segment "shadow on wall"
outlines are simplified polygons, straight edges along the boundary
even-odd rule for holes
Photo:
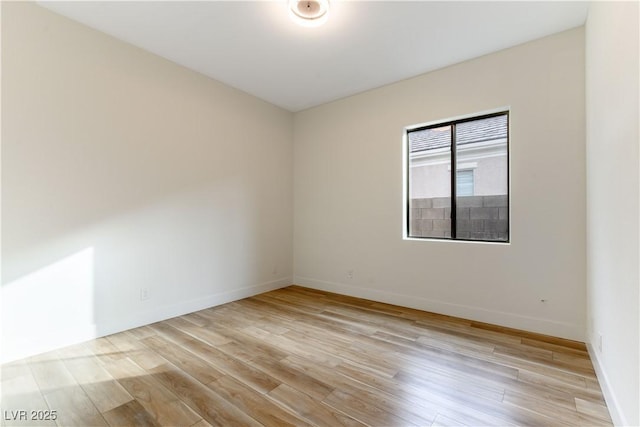
[[[24,351],[31,353],[38,353],[56,346],[60,341],[70,337],[75,340],[95,336],[94,319],[94,247],[88,247],[49,265],[6,284],[2,287],[2,299],[3,349],[2,356],[3,360],[11,360],[20,357]]]
[[[6,362],[101,336],[216,304],[221,299],[234,300],[237,291],[276,281],[287,271],[271,270],[269,266],[278,265],[278,252],[269,251],[269,243],[276,239],[277,228],[270,229],[264,225],[272,216],[267,210],[256,205],[258,198],[248,184],[238,181],[228,180],[208,187],[169,196],[151,205],[127,212],[33,245],[26,250],[8,254],[3,261],[5,268],[2,287],[2,361]]]
[[[291,143],[292,114],[27,2],[2,3],[2,82],[2,152],[2,242],[3,324],[6,340],[1,357],[25,357],[40,351],[49,343],[60,347],[85,339],[91,330],[103,335],[239,297],[241,289],[256,289],[291,273]],[[141,291],[146,289],[148,298],[141,300]]]

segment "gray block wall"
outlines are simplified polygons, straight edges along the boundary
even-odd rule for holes
[[[508,195],[493,195],[491,196],[470,196],[457,198],[457,238],[475,240],[504,241],[508,240],[509,233],[508,226]],[[451,198],[421,198],[410,200],[409,227],[409,236],[414,237],[451,237]]]

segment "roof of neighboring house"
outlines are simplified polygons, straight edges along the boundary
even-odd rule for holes
[[[499,139],[507,137],[507,115],[500,115],[487,118],[465,122],[458,123],[456,126],[456,141],[458,145],[474,143]],[[448,147],[451,142],[451,137],[450,126],[445,126],[408,132],[410,148],[410,152],[416,152]]]

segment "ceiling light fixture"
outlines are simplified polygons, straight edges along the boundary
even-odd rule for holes
[[[295,22],[301,25],[309,27],[316,27],[325,23],[328,17],[329,7],[329,0],[289,0],[289,9],[290,15]]]

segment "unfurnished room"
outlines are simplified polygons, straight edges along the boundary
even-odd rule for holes
[[[639,426],[640,418],[640,1],[407,1],[275,0],[261,1],[1,1],[1,159],[0,426]]]

